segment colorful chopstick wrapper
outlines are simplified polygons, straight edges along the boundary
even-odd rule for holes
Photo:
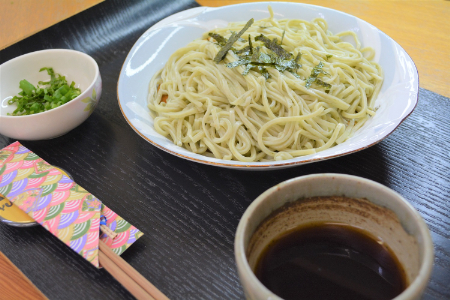
[[[16,142],[0,150],[0,193],[6,197],[68,246],[98,268],[98,264],[99,238],[118,255],[122,254],[127,248],[143,235],[143,233],[112,211],[93,195],[66,176],[59,170],[51,165],[19,143]],[[101,214],[107,218],[107,226],[119,235],[113,240],[103,234],[99,234]]]

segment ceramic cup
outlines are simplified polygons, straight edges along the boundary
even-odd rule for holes
[[[253,273],[254,268],[261,253],[272,240],[285,232],[309,223],[322,222],[342,223],[361,228],[365,231],[381,239],[394,252],[405,271],[408,283],[408,287],[394,299],[401,300],[419,299],[427,285],[432,270],[434,254],[433,245],[428,228],[421,216],[402,196],[390,189],[378,183],[358,177],[339,174],[318,174],[299,177],[281,183],[271,188],[259,196],[246,210],[238,226],[235,239],[235,255],[238,271],[247,299],[281,299],[264,286]],[[322,197],[311,201],[310,197]]]

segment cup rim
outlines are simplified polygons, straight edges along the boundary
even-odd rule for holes
[[[267,288],[259,281],[251,269],[246,256],[246,250],[244,247],[244,240],[245,232],[248,226],[248,221],[256,209],[263,204],[269,195],[288,186],[297,184],[298,182],[310,180],[320,180],[334,178],[344,179],[348,181],[358,181],[378,188],[390,194],[397,199],[413,218],[418,226],[420,235],[423,241],[423,260],[419,268],[419,272],[417,276],[405,290],[393,299],[400,300],[413,299],[422,293],[425,289],[432,272],[434,257],[434,247],[429,229],[419,212],[403,197],[398,193],[391,189],[377,182],[357,176],[351,175],[332,173],[323,173],[321,174],[314,174],[301,176],[284,181],[268,189],[256,198],[245,211],[239,222],[235,236],[235,257],[239,275],[243,274],[253,287],[254,285],[265,294],[271,297],[270,299],[282,299]]]

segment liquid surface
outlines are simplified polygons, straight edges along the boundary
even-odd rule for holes
[[[14,205],[7,199],[4,195],[0,194],[0,218],[2,218],[9,221],[17,223],[26,223],[35,222],[34,220],[18,207]]]
[[[397,259],[390,250],[373,238],[365,234],[357,228],[342,224],[334,224],[320,223],[312,226],[303,227],[288,233],[269,245],[262,254],[256,266],[255,274],[268,289],[284,299],[377,299],[392,299],[402,292],[407,286],[404,272]]]

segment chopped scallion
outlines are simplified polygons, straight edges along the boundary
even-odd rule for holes
[[[18,116],[35,114],[49,110],[62,105],[72,100],[80,95],[82,91],[78,88],[75,88],[75,84],[73,81],[69,86],[65,77],[55,73],[52,68],[45,67],[40,69],[39,71],[46,71],[50,77],[50,81],[39,81],[37,87],[24,79],[19,82],[19,87],[23,90],[7,102],[10,105],[16,103],[17,107],[14,112],[8,115]]]

